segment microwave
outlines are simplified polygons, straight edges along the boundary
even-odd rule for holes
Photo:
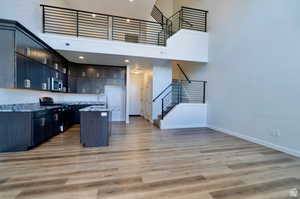
[[[63,91],[63,81],[56,78],[52,78],[51,83],[51,91]]]

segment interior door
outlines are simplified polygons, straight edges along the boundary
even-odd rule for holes
[[[126,91],[125,87],[121,86],[120,86],[109,85],[105,86],[105,94],[107,97],[107,102],[108,108],[112,110],[112,121],[125,121],[126,116],[125,108],[126,110],[126,105],[125,101],[126,97]]]
[[[131,74],[129,86],[130,86],[129,93],[129,115],[141,115],[142,113],[141,108],[142,110],[142,94],[143,76],[140,74]]]

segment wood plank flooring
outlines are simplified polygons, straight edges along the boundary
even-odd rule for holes
[[[133,118],[131,124],[117,123],[113,125],[111,142],[111,146],[102,148],[82,148],[79,143],[79,125],[75,126],[67,132],[56,137],[31,151],[25,152],[0,154],[0,199],[7,199],[126,199],[213,199],[288,199],[290,190],[295,188],[300,190],[300,159],[218,132],[205,128],[200,129],[160,130],[141,118]]]

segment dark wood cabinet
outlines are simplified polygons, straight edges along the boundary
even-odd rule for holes
[[[56,78],[63,81],[66,93],[68,87],[67,68],[67,60],[61,56],[54,50],[17,22],[8,20],[0,20],[0,63],[1,69],[0,88],[16,88],[36,90],[47,91],[51,91],[51,78]]]
[[[36,146],[57,135],[61,132],[62,118],[62,113],[60,109],[55,109],[51,110],[32,112],[0,112],[0,152],[24,151]],[[12,125],[11,121],[15,121]]]
[[[0,67],[1,71],[0,82],[0,87],[7,88],[13,88],[15,84],[15,82],[14,73],[15,69],[14,44],[14,39],[15,33],[13,29],[12,30],[8,29],[4,29],[0,30]]]
[[[126,73],[126,68],[124,67],[109,66],[93,65],[77,64],[71,63],[69,66],[68,82],[69,88],[70,93],[93,94],[99,94],[104,93],[105,85],[117,85],[121,86],[125,85]]]
[[[80,139],[81,145],[82,143],[84,147],[93,147],[108,146],[109,144],[109,140],[111,133],[111,112],[109,111],[82,111],[81,113],[80,111],[81,117],[80,125],[81,123],[80,132]]]

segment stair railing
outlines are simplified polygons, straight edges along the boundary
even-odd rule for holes
[[[184,71],[180,65],[181,64],[177,64],[178,67],[181,72],[184,76],[186,80],[190,83],[191,83],[191,82],[187,75]]]
[[[201,103],[205,104],[206,102],[206,86],[207,82],[205,81],[189,80],[190,81],[184,80],[173,80],[172,86],[173,87],[169,88],[168,92],[163,92],[165,93],[161,99],[161,119],[165,119],[163,118],[177,105],[181,103]]]

